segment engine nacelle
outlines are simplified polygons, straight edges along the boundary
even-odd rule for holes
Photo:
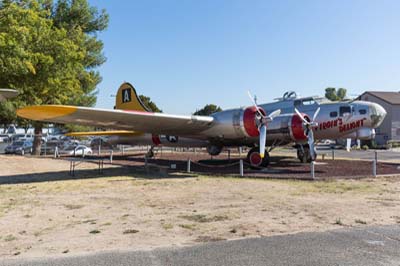
[[[243,127],[245,132],[248,137],[258,137],[259,135],[259,131],[258,127],[256,123],[256,119],[257,115],[259,115],[256,107],[255,106],[251,106],[251,107],[246,108],[243,113]],[[265,111],[261,108],[257,108],[264,116],[266,115]]]
[[[305,129],[303,124],[303,120],[296,114],[294,114],[291,119],[290,128],[289,126],[291,133],[291,137],[293,141],[298,142],[306,141],[307,140],[307,136],[305,134]],[[307,121],[311,121],[307,114],[302,114],[303,116]]]
[[[285,115],[280,115],[276,117],[268,124],[267,129],[267,142],[270,141],[277,140],[288,143],[293,141],[296,142],[304,142],[308,140],[305,134],[305,129],[303,125],[303,122],[300,117],[296,114],[283,114]],[[309,120],[309,117],[303,113],[305,119]]]
[[[255,106],[251,106],[245,108],[228,110],[214,114],[215,126],[204,133],[224,143],[231,143],[240,139],[247,139],[249,144],[257,142],[259,132],[257,122],[257,116],[259,115]],[[299,142],[308,140],[304,133],[303,123],[300,117],[295,114],[283,114],[275,117],[267,126],[267,142],[269,141],[280,140],[287,143],[294,141]],[[259,108],[260,112],[265,115],[265,111],[261,108]],[[308,120],[310,119],[307,115],[303,114]]]

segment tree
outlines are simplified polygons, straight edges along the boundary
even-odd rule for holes
[[[325,89],[325,97],[330,100],[333,101],[341,101],[345,99],[346,98],[347,90],[343,88],[339,88],[336,92],[336,88],[329,87]]]
[[[139,97],[142,103],[147,107],[153,112],[158,112],[162,113],[162,110],[158,108],[156,104],[152,101],[151,101],[150,97],[145,96],[143,95],[139,95]]]
[[[11,101],[6,101],[0,104],[0,124],[2,124],[4,128],[4,130],[11,124],[15,122],[16,118],[15,106],[14,105]]]
[[[213,114],[213,113],[222,111],[222,110],[219,106],[212,104],[206,104],[202,109],[198,110],[193,114],[196,115],[202,115],[207,116]]]
[[[94,68],[104,63],[105,59],[102,53],[103,46],[101,41],[97,40],[95,33],[107,28],[108,18],[104,11],[99,15],[97,9],[88,5],[87,0],[58,0],[55,5],[52,0],[7,0],[0,5],[0,87],[7,87],[19,90],[19,95],[14,102],[17,107],[22,107],[28,105],[53,104],[66,104],[92,106],[96,101],[96,93],[95,89],[101,78]],[[34,149],[35,154],[40,154],[40,145],[43,123],[34,121],[35,132]]]

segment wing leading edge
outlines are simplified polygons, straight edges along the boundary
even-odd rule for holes
[[[127,130],[132,130],[156,134],[177,135],[199,135],[200,132],[209,128],[213,125],[214,118],[207,116],[189,116],[173,115],[161,113],[155,113],[135,111],[113,110],[83,107],[56,105],[45,105],[41,106],[30,106],[17,110],[17,115],[24,118],[39,121],[64,124],[69,123],[99,127],[112,129]]]
[[[19,94],[18,93],[16,90],[8,89],[0,89],[0,102],[5,101],[7,99],[15,97]]]

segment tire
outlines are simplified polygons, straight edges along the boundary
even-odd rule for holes
[[[263,167],[267,167],[269,165],[270,161],[270,157],[268,152],[265,152],[265,156],[262,159],[259,153],[259,150],[256,146],[249,151],[247,156],[247,160],[250,164],[252,169],[259,169]]]
[[[313,161],[311,157],[310,151],[308,147],[303,147],[304,151],[304,152],[299,148],[297,151],[297,156],[301,163],[311,163]],[[315,149],[314,147],[315,157],[315,161],[317,158],[316,147]]]

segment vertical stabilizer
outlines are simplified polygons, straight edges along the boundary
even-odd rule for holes
[[[145,106],[142,102],[137,94],[135,89],[130,83],[126,82],[119,87],[116,97],[116,100],[115,109],[126,110],[132,110],[137,111],[150,112],[150,109]]]

